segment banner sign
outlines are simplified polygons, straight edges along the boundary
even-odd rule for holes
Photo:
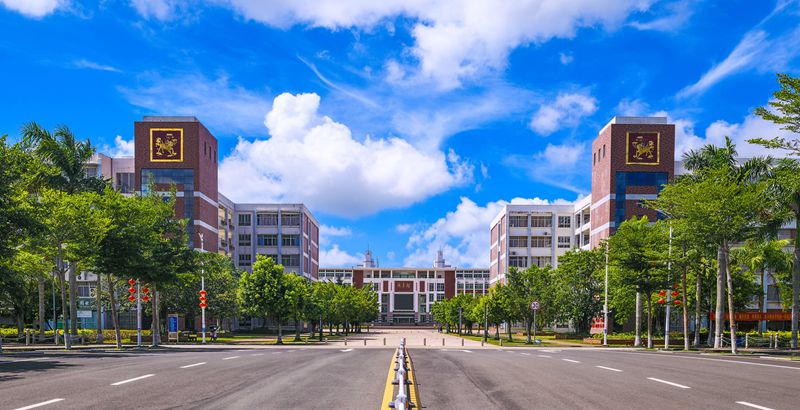
[[[749,322],[753,322],[765,320],[766,321],[791,321],[791,312],[786,312],[778,311],[776,312],[735,312],[734,317],[736,321]],[[709,312],[709,320],[715,320],[715,312]],[[729,315],[726,311],[724,315],[725,320],[729,320]]]
[[[396,281],[395,284],[395,292],[399,292],[412,293],[414,292],[414,282],[412,281]]]
[[[150,131],[150,162],[183,162],[183,129],[179,128],[152,128]]]

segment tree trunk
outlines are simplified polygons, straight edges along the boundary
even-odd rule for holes
[[[115,338],[116,346],[118,349],[122,348],[120,328],[119,327],[119,321],[114,290],[114,285],[113,280],[111,275],[107,275],[109,298],[110,303],[112,312],[112,322],[115,332]]]
[[[800,312],[798,311],[800,308],[800,229],[800,211],[796,211],[795,215],[796,231],[794,247],[794,253],[792,273],[792,292],[791,315],[791,349],[798,349],[798,320],[800,320]]]
[[[58,270],[59,281],[61,294],[61,300],[63,321],[64,335],[64,344],[66,349],[71,349],[71,339],[68,334],[69,333],[67,324],[68,320],[69,312],[67,308],[65,284],[64,271]]]
[[[294,341],[299,342],[301,339],[300,335],[301,327],[297,324],[299,323],[299,319],[297,318],[295,318],[295,336]]]
[[[102,315],[102,305],[101,278],[102,278],[100,273],[97,273],[97,280],[95,296],[96,296],[96,312],[97,320],[96,327],[97,333],[95,342],[98,344],[103,344],[104,342],[103,332]]]
[[[682,294],[683,316],[683,326],[684,346],[684,350],[689,350],[690,347],[688,329],[688,320],[687,293],[687,271],[688,267],[684,265],[683,269],[682,278],[682,284],[683,290]],[[685,256],[685,245],[684,247],[684,258]]]
[[[499,328],[499,324],[497,323],[495,323],[495,340],[499,340],[500,338]]]
[[[653,347],[652,332],[652,295],[648,293],[647,295],[647,347],[652,350]]]
[[[704,269],[702,269],[696,273],[695,306],[695,321],[694,344],[695,347],[699,347],[700,343],[701,312],[701,292],[702,274],[704,273]]]
[[[766,305],[765,302],[767,288],[766,279],[766,269],[762,267],[762,268],[758,270],[758,274],[760,278],[761,287],[761,291],[758,303],[758,311],[764,314]],[[763,336],[763,328],[765,325],[766,321],[759,320],[757,325],[758,329],[758,333],[759,337]]]
[[[513,341],[512,332],[512,327],[510,321],[507,324],[507,330],[508,340],[509,342]]]
[[[276,344],[282,345],[283,344],[282,335],[282,324],[279,320],[277,323],[278,336]]]
[[[532,343],[531,336],[532,320],[531,319],[527,319],[526,322],[526,342],[527,344],[531,344]]]
[[[44,337],[45,331],[44,327],[45,309],[45,278],[41,276],[37,278],[38,302],[38,321],[37,319],[39,335],[40,339]]]
[[[68,268],[69,286],[69,290],[70,322],[70,333],[73,335],[77,335],[77,304],[76,300],[77,292],[77,276],[76,272],[77,266],[76,262],[69,262]]]
[[[723,302],[724,298],[725,265],[723,245],[718,246],[718,253],[717,258],[718,264],[716,290],[716,294],[715,317],[714,348],[721,348],[722,336],[724,325],[724,306]]]
[[[724,248],[725,272],[727,282],[728,296],[728,310],[731,335],[731,350],[732,354],[737,354],[736,325],[733,299],[734,293],[732,275],[729,268],[728,257],[728,245],[726,241]]]
[[[152,343],[153,346],[159,346],[161,341],[160,336],[160,293],[157,289],[155,284],[153,287],[152,294],[153,296],[151,300],[152,306],[151,305],[152,315],[152,329],[151,333]]]
[[[641,303],[641,293],[637,291],[636,295],[635,306],[635,334],[634,347],[640,347],[642,343],[641,342],[641,312],[642,308]]]

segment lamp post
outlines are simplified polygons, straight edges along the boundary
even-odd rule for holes
[[[206,344],[206,323],[205,306],[201,306],[201,324],[202,344]],[[204,260],[201,260],[201,290],[203,297],[205,297],[204,274]],[[204,252],[204,237],[202,232],[199,233],[201,244],[201,252]],[[206,305],[203,302],[202,305]]]
[[[484,322],[483,342],[487,342],[488,330],[488,298],[484,304],[485,309]]]
[[[459,329],[458,331],[460,337],[462,334],[462,316],[463,308],[459,308]]]
[[[671,293],[669,290],[667,293],[667,298],[665,318],[665,337],[664,339],[665,343],[664,348],[667,349],[669,348],[669,339],[670,323],[671,297]],[[672,234],[672,227],[670,222],[669,231],[668,260],[668,273],[667,280],[669,284],[671,270],[671,256]]]
[[[605,274],[604,297],[604,307],[603,311],[604,315],[603,345],[608,347],[608,338],[607,340],[608,332],[608,286],[609,276],[608,278],[609,268],[608,264],[609,256],[609,247],[608,240],[606,240],[605,265]]]

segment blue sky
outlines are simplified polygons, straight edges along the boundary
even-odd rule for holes
[[[316,1],[174,0],[92,1],[45,0],[0,0],[0,22],[6,34],[0,38],[0,79],[4,101],[0,116],[0,132],[16,137],[22,124],[33,119],[47,127],[64,124],[111,155],[130,153],[134,121],[145,115],[196,115],[220,140],[220,192],[241,202],[305,202],[323,225],[321,265],[353,265],[368,245],[384,266],[428,266],[439,248],[450,262],[459,266],[488,266],[488,224],[505,202],[573,201],[590,191],[588,144],[613,115],[665,115],[676,124],[678,153],[731,136],[746,156],[762,152],[744,142],[749,137],[781,135],[782,130],[751,115],[753,108],[767,103],[776,86],[775,71],[798,75],[800,48],[800,6],[797,1],[603,0],[541,0],[490,2],[479,0],[320,0]]]

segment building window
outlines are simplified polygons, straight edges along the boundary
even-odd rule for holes
[[[299,246],[299,235],[282,235],[282,246]]]
[[[561,228],[570,228],[571,226],[571,217],[569,216],[558,216],[558,227]]]
[[[300,215],[296,213],[282,213],[281,216],[281,224],[284,226],[300,226]]]
[[[444,283],[436,283],[436,291],[439,292],[444,292],[445,288],[445,287]]]
[[[278,240],[276,234],[258,234],[257,236],[258,246],[267,247],[272,247],[277,246]]]
[[[509,246],[512,247],[527,247],[528,245],[528,238],[524,236],[512,236],[509,240]]]
[[[239,259],[239,266],[251,266],[252,257],[251,254],[239,254],[238,261]]]
[[[547,248],[551,247],[552,244],[551,237],[547,236],[532,236],[531,239],[531,247],[536,248]]]
[[[531,226],[534,227],[552,227],[552,217],[548,215],[546,216],[532,216],[531,219]]]
[[[257,213],[257,226],[278,226],[278,218],[277,213]]]
[[[290,267],[299,267],[300,265],[300,255],[298,254],[283,254],[281,259],[282,263],[283,266]]]
[[[558,248],[569,248],[571,247],[570,238],[569,236],[559,236],[558,239]]]
[[[602,157],[605,158],[606,154],[605,155],[606,151],[606,146],[607,145],[603,144],[602,149]]]
[[[437,293],[436,296],[436,301],[442,301],[445,299],[444,295],[445,297],[444,293]]]
[[[532,265],[540,267],[544,267],[550,265],[551,265],[551,257],[546,257],[542,256],[540,257],[532,257]]]
[[[133,193],[135,189],[135,173],[116,173],[116,185],[118,190],[122,193]]]
[[[251,234],[239,234],[239,246],[251,246]]]
[[[429,292],[434,292],[435,288],[435,284],[430,282],[428,284]]]
[[[509,226],[512,227],[527,227],[527,215],[511,215],[509,219]]]
[[[522,268],[526,268],[527,266],[527,257],[523,256],[510,256],[509,259],[509,266],[513,267]]]
[[[251,214],[243,213],[245,214],[239,214],[238,217],[238,224],[241,226],[250,226],[252,221],[251,220]]]

